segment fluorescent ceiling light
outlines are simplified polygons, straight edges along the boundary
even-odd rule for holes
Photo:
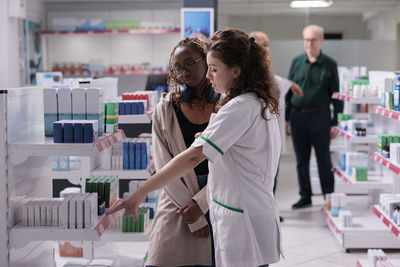
[[[333,1],[317,0],[300,0],[296,1],[292,1],[290,5],[291,8],[296,8],[321,7],[330,7],[333,3]]]

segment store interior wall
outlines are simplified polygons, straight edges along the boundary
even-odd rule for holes
[[[343,32],[344,41],[326,41],[322,50],[335,58],[340,65],[352,65],[365,64],[371,69],[378,69],[389,70],[400,69],[399,45],[397,39],[397,25],[400,21],[399,8],[384,13],[365,16],[325,16],[309,15],[310,23],[317,23],[323,25],[327,32]],[[164,67],[172,48],[180,38],[164,38],[160,36],[122,36],[91,38],[87,42],[83,36],[76,38],[72,37],[66,40],[59,39],[48,47],[44,41],[44,63],[68,59],[72,61],[101,57],[106,64],[131,62],[132,63],[150,59],[156,64]],[[105,2],[98,4],[88,2],[84,4],[80,3],[72,5],[64,2],[55,2],[47,3],[43,0],[28,0],[27,5],[27,18],[49,24],[52,16],[68,13],[89,18],[104,14],[106,18],[131,19],[135,16],[149,16],[153,19],[166,20],[180,20],[179,9],[182,5],[182,1],[175,0],[167,1],[132,2]],[[267,32],[271,37],[275,62],[275,69],[278,74],[286,77],[292,56],[302,53],[301,30],[306,21],[305,15],[297,16],[234,16],[225,15],[223,10],[218,10],[218,29],[222,29],[228,26],[237,27],[249,31],[256,29]],[[20,59],[18,29],[18,19],[7,18],[7,1],[0,1],[2,6],[0,20],[0,35],[8,37],[0,40],[0,54],[2,59],[0,63],[0,69],[4,75],[0,75],[0,87],[14,87],[22,85],[20,74]],[[151,48],[147,45],[149,37],[153,39]],[[371,38],[377,42],[370,42]],[[135,44],[131,45],[134,38]],[[96,53],[95,57],[90,53]]]

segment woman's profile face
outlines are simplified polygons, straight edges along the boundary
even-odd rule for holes
[[[194,49],[190,47],[185,46],[181,46],[176,48],[172,58],[172,70],[178,79],[189,87],[194,88],[203,84],[206,78],[206,74],[207,70],[206,60],[199,52]]]
[[[232,68],[223,63],[221,60],[214,56],[212,52],[207,54],[207,62],[208,66],[207,77],[211,83],[213,87],[217,93],[228,93],[229,89],[233,88],[235,76],[236,78],[238,74],[237,68]]]

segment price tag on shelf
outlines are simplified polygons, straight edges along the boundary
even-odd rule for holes
[[[377,161],[377,157],[378,158],[376,154],[374,156],[374,160]]]
[[[388,226],[389,230],[392,230],[393,225],[392,225],[390,222]]]
[[[392,118],[393,114],[394,113],[390,112],[389,113],[388,117],[391,118]]]
[[[389,168],[390,167],[390,163],[388,162],[386,162],[386,167]]]
[[[381,157],[379,160],[380,165],[381,163],[382,165],[383,160]]]
[[[379,114],[380,110],[377,106],[375,109],[375,113],[378,114]]]

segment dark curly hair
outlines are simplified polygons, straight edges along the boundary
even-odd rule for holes
[[[258,98],[261,98],[265,104],[262,110],[262,115],[264,119],[268,120],[265,112],[267,108],[274,114],[279,115],[279,104],[275,90],[275,83],[271,66],[271,62],[266,57],[267,50],[258,44],[244,32],[238,29],[233,28],[229,28],[224,30],[215,32],[211,39],[211,41],[207,46],[207,52],[212,54],[212,56],[217,58],[229,67],[240,67],[241,71],[240,75],[235,80],[235,87],[229,89],[225,98],[221,99],[217,105],[217,110],[232,99],[248,90],[254,90]]]
[[[172,89],[172,97],[175,104],[179,107],[179,103],[183,101],[182,99],[182,95],[179,89],[178,90],[178,85],[183,84],[183,82],[179,78],[174,72],[173,69],[172,60],[175,52],[178,47],[189,47],[193,49],[199,53],[205,60],[206,56],[206,48],[204,43],[199,39],[195,37],[187,37],[178,42],[178,43],[174,48],[171,53],[169,61],[169,67],[168,84]],[[207,90],[211,85],[209,81],[207,80],[205,91],[203,95],[201,100],[200,107],[204,109],[207,104],[207,93],[206,95]]]

